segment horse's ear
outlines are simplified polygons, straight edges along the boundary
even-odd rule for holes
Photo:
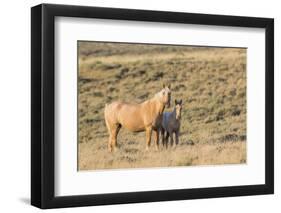
[[[178,103],[177,99],[175,99],[175,105],[179,104]]]
[[[169,83],[168,88],[171,89],[171,84],[170,85]]]
[[[179,104],[182,105],[182,99],[180,99]]]
[[[163,82],[163,88],[165,88],[165,84]]]

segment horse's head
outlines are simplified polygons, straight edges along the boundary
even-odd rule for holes
[[[175,100],[175,104],[176,118],[177,120],[181,118],[182,104],[182,100],[176,101],[178,100]]]
[[[160,98],[160,101],[166,105],[168,107],[170,107],[170,103],[171,95],[170,85],[166,86],[165,85],[164,83],[163,86],[162,90],[158,93]]]

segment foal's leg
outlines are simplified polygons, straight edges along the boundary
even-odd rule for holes
[[[170,136],[168,131],[165,131],[166,135],[165,137],[165,141],[166,149],[168,148],[169,136]]]
[[[159,150],[159,131],[157,130],[153,130],[154,135],[155,139],[153,140],[155,140],[156,150]]]
[[[151,142],[151,139],[152,127],[147,127],[146,130],[146,150],[148,150]]]
[[[169,132],[170,138],[171,147],[172,147],[174,143],[173,136],[173,132]]]
[[[164,148],[165,145],[165,132],[164,128],[161,128],[162,144]]]
[[[175,134],[176,139],[175,137],[176,142],[175,145],[178,145],[179,141],[179,131],[176,131]]]

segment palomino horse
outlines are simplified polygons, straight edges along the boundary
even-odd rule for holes
[[[170,136],[170,142],[172,147],[174,143],[173,136],[174,132],[175,134],[175,144],[176,146],[179,142],[180,123],[182,106],[182,100],[179,101],[175,100],[175,106],[173,111],[171,112],[165,112],[163,115],[161,132],[162,136],[162,142],[164,147],[166,144],[166,149],[168,145],[168,139]],[[165,136],[166,133],[166,138]]]
[[[110,152],[117,147],[117,136],[122,126],[132,132],[139,132],[146,131],[146,149],[148,149],[150,145],[152,131],[155,136],[156,149],[158,149],[159,133],[159,129],[161,126],[163,112],[167,104],[168,108],[170,105],[170,100],[171,96],[170,85],[168,86],[163,85],[163,89],[161,91],[154,95],[154,97],[139,104],[132,103],[128,103],[119,101],[114,102],[105,106],[104,114],[105,118],[105,121],[109,134],[108,148]]]

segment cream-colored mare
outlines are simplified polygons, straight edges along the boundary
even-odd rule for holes
[[[150,145],[151,141],[151,137],[152,131],[155,136],[156,149],[158,149],[159,139],[159,130],[161,126],[163,112],[167,104],[168,108],[170,104],[171,94],[170,86],[163,85],[163,89],[161,91],[154,95],[154,97],[139,104],[122,102],[123,101],[117,101],[112,103],[105,106],[104,115],[106,124],[109,134],[108,148],[110,152],[117,147],[117,136],[122,126],[132,132],[139,132],[146,131],[146,149],[148,149]]]

